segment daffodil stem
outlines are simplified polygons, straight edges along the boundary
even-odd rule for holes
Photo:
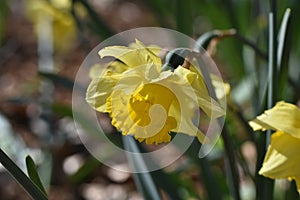
[[[236,163],[237,164],[233,147],[233,145],[231,142],[231,140],[227,130],[226,125],[225,125],[222,131],[221,136],[224,144],[224,148],[226,153],[225,162],[227,170],[229,177],[230,189],[234,199],[237,200],[241,200],[239,191],[240,190],[239,183],[239,175]],[[207,63],[200,58],[201,59],[197,59],[199,65],[205,82],[209,92],[212,98],[218,102],[214,88],[208,71],[205,66],[207,66]],[[220,127],[222,127],[224,118],[219,118],[218,121]],[[197,55],[196,58],[198,58]]]
[[[159,200],[161,199],[160,194],[157,187],[156,186],[144,160],[138,147],[135,140],[132,137],[128,136],[123,136],[122,138],[125,150],[126,149],[127,150],[126,155],[128,159],[129,163],[131,167],[134,172],[133,177],[136,183],[136,185],[138,189],[143,195],[144,199],[149,200],[155,199]]]
[[[277,79],[277,45],[277,4],[276,0],[270,0],[271,11],[269,14],[269,45],[268,49],[269,53],[268,60],[268,83],[267,106],[267,110],[273,107],[277,99],[277,91],[276,93],[277,85],[276,83]],[[273,199],[274,181],[268,178],[263,177],[257,176],[262,181],[257,181],[257,199]],[[265,148],[261,148],[260,156],[265,155],[267,148],[269,147],[272,131],[268,130],[265,137],[264,143],[260,144]],[[258,159],[257,172],[258,174],[258,171],[262,165],[263,159]]]

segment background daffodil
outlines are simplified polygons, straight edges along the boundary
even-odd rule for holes
[[[300,193],[300,153],[299,155],[300,147],[300,109],[296,106],[292,104],[281,101],[276,104],[272,109],[268,110],[264,113],[253,120],[249,123],[251,127],[255,130],[263,130],[270,129],[276,131],[271,137],[271,141],[263,163],[263,165],[259,172],[260,174],[273,179],[280,178],[286,178],[290,180],[295,180],[297,185],[298,192]]]
[[[53,26],[53,31],[54,47],[58,50],[64,51],[69,49],[69,48],[75,40],[76,36],[76,27],[75,22],[71,14],[71,8],[72,2],[69,0],[60,0],[62,1],[54,0],[49,1],[45,0],[25,0],[25,13],[29,20],[33,23],[36,33],[38,32],[39,23],[43,23],[43,20],[51,21]]]
[[[157,55],[161,49],[157,47],[147,47],[139,41],[127,47],[123,46],[115,46],[107,47],[99,51],[100,57],[111,56],[116,58],[102,74],[98,76],[91,72],[92,80],[88,88],[86,98],[87,102],[98,111],[103,112],[108,112],[112,120],[112,124],[125,135],[132,135],[141,142],[144,141],[148,144],[167,142],[171,140],[170,132],[178,132],[187,134],[198,138],[200,142],[204,142],[205,136],[192,121],[199,111],[199,107],[210,117],[216,118],[224,115],[224,111],[217,102],[210,97],[205,85],[200,74],[184,68],[180,66],[173,71],[161,71],[162,65],[162,61]],[[94,69],[92,70],[96,73],[99,71]]]

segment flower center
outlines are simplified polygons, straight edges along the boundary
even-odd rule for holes
[[[150,124],[151,120],[149,113],[150,108],[154,105],[157,104],[161,105],[165,110],[165,112],[167,115],[171,104],[175,97],[175,96],[172,91],[171,91],[166,87],[162,85],[158,84],[154,84],[150,83],[151,84],[146,84],[141,87],[137,89],[135,93],[131,95],[128,107],[131,119],[138,125],[141,126],[146,126]],[[156,117],[155,115],[156,113],[151,117],[155,117],[155,120],[162,118],[158,112]]]

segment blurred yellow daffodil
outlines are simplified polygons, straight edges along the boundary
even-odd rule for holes
[[[298,192],[300,193],[300,153],[299,155],[300,147],[300,109],[296,106],[292,104],[281,101],[276,104],[272,109],[266,111],[261,115],[257,117],[249,123],[251,127],[255,130],[263,130],[270,129],[276,131],[271,137],[271,141],[264,160],[263,165],[258,173],[267,177],[275,179],[286,178],[290,180],[295,180],[297,185]]]
[[[90,75],[92,80],[87,90],[86,100],[92,107],[101,112],[108,112],[112,120],[112,124],[124,135],[132,135],[140,142],[144,141],[148,144],[167,142],[171,140],[170,132],[178,132],[197,137],[200,142],[204,142],[205,136],[192,121],[199,107],[208,115],[215,118],[224,115],[224,111],[217,102],[210,98],[201,76],[196,73],[184,68],[180,66],[173,71],[161,71],[162,66],[162,62],[158,55],[160,48],[153,46],[147,47],[137,39],[136,43],[132,44],[128,47],[122,46],[113,46],[107,47],[99,51],[100,57],[111,56],[117,59],[108,66],[101,75],[95,75],[99,71],[92,68]],[[201,93],[198,91],[206,91]]]
[[[68,49],[74,42],[76,35],[76,27],[75,22],[71,14],[71,7],[72,3],[71,0],[26,0],[24,4],[25,9],[25,13],[29,20],[33,23],[36,33],[39,33],[38,28],[39,30],[40,25],[44,23],[51,22],[52,25],[54,46],[56,50],[63,51]]]

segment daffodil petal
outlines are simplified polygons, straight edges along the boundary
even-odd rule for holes
[[[91,67],[89,72],[89,76],[91,79],[98,78],[102,75],[105,70],[105,67],[99,64],[96,64]]]
[[[205,113],[213,119],[220,117],[225,115],[225,109],[221,107],[221,105],[210,96],[203,78],[201,72],[193,65],[190,66],[190,71],[194,72],[197,76],[196,80],[192,81],[191,84],[194,89],[198,99],[198,103]],[[223,98],[229,93],[230,89],[230,88],[229,84],[225,84],[222,80],[222,79],[213,74],[210,74],[211,79],[213,85],[215,89],[216,95],[219,100]]]
[[[132,68],[139,66],[150,64],[154,64],[158,66],[161,66],[161,59],[148,49],[140,45],[138,45],[142,47],[140,48],[132,48],[124,46],[112,46],[106,47],[102,49],[98,52],[101,58],[108,56],[111,56],[122,61],[123,62],[128,66]]]
[[[113,90],[114,87],[118,81],[120,77],[119,75],[109,77],[103,76],[99,78],[94,78],[89,85],[86,94],[86,100],[89,104],[89,105],[95,109],[100,112],[107,112],[106,107],[106,101],[107,99],[110,95]]]
[[[300,143],[300,139],[294,137],[289,134],[279,131],[278,131],[271,135],[271,142],[266,154],[263,164],[262,168],[260,169],[259,174],[260,174],[273,179],[278,179],[282,178],[295,179],[297,184],[298,192],[300,191],[300,170],[299,172],[300,166],[300,156],[299,151]]]
[[[206,114],[214,119],[225,115],[225,111],[215,100],[210,97],[205,85],[201,77],[200,76],[199,78],[200,74],[194,73],[182,67],[179,67],[173,72],[179,76],[177,77],[185,77],[186,82],[184,83],[192,87],[195,90],[186,90],[186,92],[188,96],[195,95],[198,101],[197,103],[198,105]]]
[[[135,43],[131,43],[129,46],[129,47],[139,49],[145,49],[150,53],[156,55],[157,57],[162,50],[159,46],[155,45],[151,45],[147,46],[137,39],[136,38]]]
[[[230,85],[228,83],[224,83],[222,79],[216,75],[212,74],[210,74],[210,75],[212,82],[213,85],[215,89],[216,95],[218,99],[222,99],[228,95],[230,91]]]
[[[263,130],[267,129],[278,130],[287,133],[296,138],[300,139],[300,109],[296,106],[292,104],[284,102],[285,101],[279,101],[273,108],[266,111],[255,119],[249,122],[250,126],[255,130],[259,130],[261,129]]]

